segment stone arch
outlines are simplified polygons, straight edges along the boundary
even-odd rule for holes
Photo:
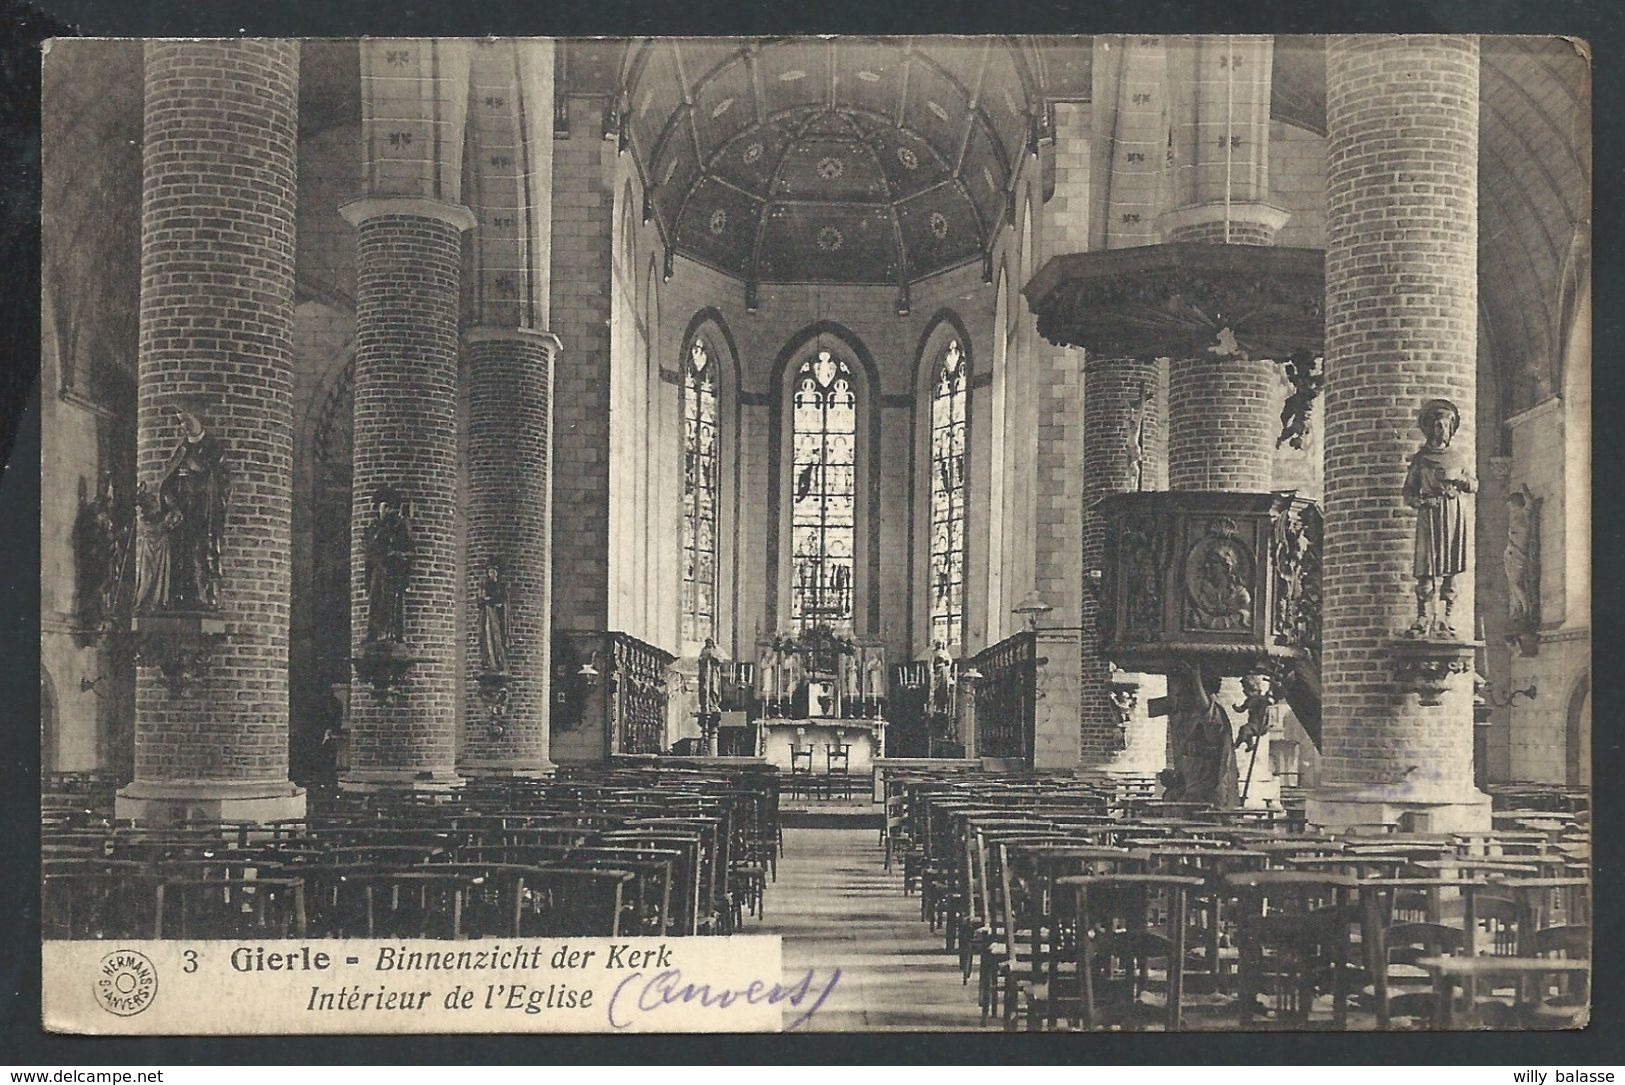
[[[1565,762],[1566,784],[1573,786],[1587,786],[1591,779],[1591,677],[1588,670],[1576,678],[1566,702],[1565,723]]]

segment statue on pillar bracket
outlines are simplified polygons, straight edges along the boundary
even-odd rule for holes
[[[511,705],[511,690],[512,676],[509,669],[508,589],[502,577],[502,565],[495,557],[486,559],[478,601],[478,642],[481,666],[477,679],[481,699],[488,711],[490,737],[501,738],[507,733],[506,719]]]
[[[208,669],[215,645],[226,629],[218,615],[223,575],[222,555],[231,473],[223,447],[204,423],[201,410],[194,404],[175,404],[172,409],[183,431],[155,487],[138,483],[130,542],[134,549],[135,576],[130,627],[136,661],[160,667],[172,692],[183,692]]]
[[[1413,563],[1417,617],[1395,646],[1396,668],[1402,687],[1418,694],[1423,705],[1438,705],[1452,676],[1468,672],[1476,642],[1461,640],[1451,620],[1456,595],[1454,578],[1467,572],[1469,511],[1467,496],[1476,491],[1476,480],[1468,456],[1451,444],[1462,420],[1457,406],[1448,399],[1429,399],[1417,413],[1417,426],[1425,440],[1411,458],[1402,492],[1405,503],[1417,511]]]
[[[373,495],[374,520],[365,530],[365,581],[367,596],[367,637],[353,662],[359,675],[372,687],[376,699],[384,701],[401,686],[411,666],[419,661],[405,642],[405,607],[416,547],[407,503],[393,486],[378,486]]]

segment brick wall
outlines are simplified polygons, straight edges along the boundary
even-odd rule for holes
[[[137,686],[136,781],[286,781],[287,771],[289,568],[292,457],[291,348],[294,247],[297,43],[269,41],[153,42],[146,44],[146,104],[142,239],[138,475],[154,486],[183,433],[173,408],[192,405],[224,450],[233,476],[224,535],[220,608],[227,634],[205,679],[191,691],[171,693],[156,668],[141,667]]]
[[[1454,400],[1463,417],[1456,444],[1474,448],[1477,299],[1477,42],[1469,37],[1335,37],[1328,44],[1327,388],[1324,396],[1326,523],[1323,668],[1324,778],[1331,783],[1408,785],[1417,795],[1461,796],[1470,786],[1472,732],[1469,692],[1459,684],[1438,707],[1422,707],[1395,686],[1388,645],[1414,616],[1411,569],[1415,516],[1399,499],[1408,459],[1420,441],[1413,418],[1422,401],[1436,396]],[[1473,575],[1457,577],[1459,623],[1472,633]]]

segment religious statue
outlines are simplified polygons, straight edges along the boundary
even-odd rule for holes
[[[135,528],[134,509],[121,508],[112,471],[102,474],[94,500],[82,505],[75,536],[81,614],[89,625],[105,628],[121,610],[126,576],[132,556],[132,535]]]
[[[1323,359],[1306,353],[1290,356],[1284,364],[1284,374],[1295,390],[1286,398],[1281,415],[1281,431],[1275,443],[1278,449],[1285,442],[1295,449],[1301,450],[1308,432],[1314,401],[1320,394],[1324,386]]]
[[[791,701],[798,695],[803,677],[803,667],[799,651],[792,643],[786,643],[782,649],[781,691],[780,695],[782,700]]]
[[[177,610],[218,609],[222,575],[221,556],[231,478],[222,447],[195,413],[181,406],[173,409],[183,428],[182,437],[168,459],[158,488],[165,519],[173,517],[169,531],[171,569],[168,608]]]
[[[1145,490],[1144,471],[1146,455],[1145,443],[1149,392],[1143,383],[1139,389],[1137,399],[1129,414],[1128,437],[1128,451],[1129,461],[1134,477],[1133,489],[1137,492]]]
[[[1538,574],[1534,559],[1538,540],[1538,523],[1535,518],[1535,501],[1526,487],[1508,494],[1508,525],[1503,560],[1508,596],[1508,615],[1511,626],[1518,630],[1533,629],[1538,623]]]
[[[1256,672],[1242,677],[1243,703],[1234,706],[1234,711],[1246,713],[1246,721],[1236,734],[1235,747],[1255,751],[1259,741],[1270,729],[1269,710],[1275,702],[1272,677],[1267,674]]]
[[[493,559],[485,564],[485,576],[480,587],[478,638],[482,672],[494,675],[507,673],[509,660],[509,639],[507,611],[508,591],[502,579],[500,565]]]
[[[713,638],[707,637],[698,657],[698,710],[701,716],[718,715],[722,710],[723,697],[722,682],[723,677],[721,660]]]
[[[378,488],[374,497],[375,519],[365,532],[365,551],[368,616],[367,642],[403,642],[405,638],[405,600],[413,564],[415,541],[404,513],[402,498],[392,487]]]
[[[950,714],[954,711],[954,661],[941,639],[933,643],[933,653],[931,663],[931,694],[930,701],[932,712],[945,715]]]
[[[777,702],[779,695],[779,685],[781,662],[777,648],[771,643],[764,646],[760,652],[757,670],[757,695],[765,713],[767,706]]]
[[[1440,398],[1427,401],[1417,414],[1417,424],[1425,440],[1411,458],[1403,489],[1405,504],[1418,510],[1413,566],[1416,582],[1417,618],[1408,631],[1413,636],[1455,636],[1450,614],[1455,598],[1454,578],[1467,569],[1467,528],[1469,514],[1463,496],[1477,489],[1472,467],[1466,455],[1450,445],[1460,425],[1460,414],[1454,403]],[[1435,593],[1442,604],[1442,613],[1434,608]]]
[[[136,577],[134,596],[134,608],[137,613],[153,613],[168,609],[172,605],[174,576],[174,533],[182,518],[177,510],[167,507],[162,492],[149,489],[143,483],[138,486],[136,505],[135,543]]]
[[[864,668],[864,696],[871,701],[883,700],[887,694],[883,656],[881,649],[872,647],[865,653]]]
[[[1199,664],[1181,660],[1168,675],[1169,728],[1171,733],[1172,767],[1183,800],[1226,808],[1239,806],[1238,765],[1228,710],[1217,699],[1220,680],[1218,674],[1210,674]]]
[[[861,700],[861,675],[859,661],[854,653],[840,655],[837,662],[843,704],[852,706],[854,710]]]

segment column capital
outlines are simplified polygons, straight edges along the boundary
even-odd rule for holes
[[[339,209],[341,214],[351,225],[359,227],[368,220],[387,215],[412,216],[439,220],[461,231],[473,228],[477,221],[474,212],[466,206],[424,197],[375,195],[364,195],[342,204]]]
[[[561,340],[553,333],[532,328],[483,324],[470,327],[464,330],[462,338],[465,346],[486,342],[517,341],[529,343],[539,346],[547,352],[550,359],[559,357],[563,350]]]

